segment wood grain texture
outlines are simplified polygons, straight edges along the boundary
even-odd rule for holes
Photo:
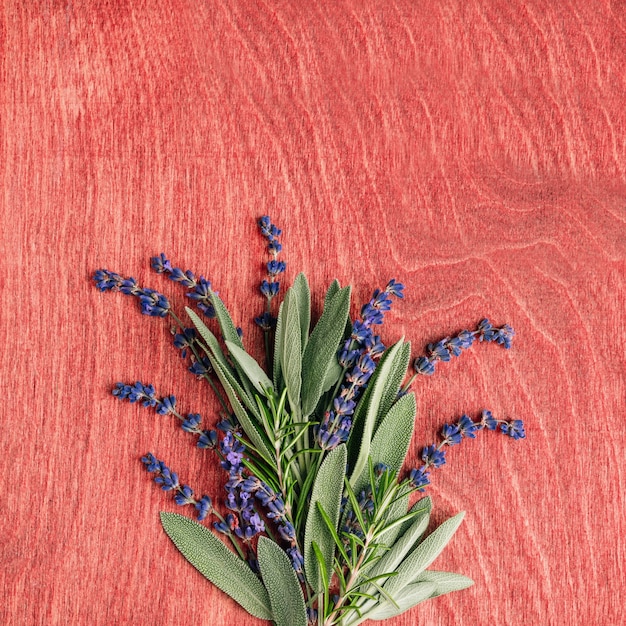
[[[528,439],[520,443],[489,433],[450,452],[448,464],[432,480],[437,521],[465,509],[466,521],[435,567],[464,573],[477,581],[473,588],[416,608],[389,626],[622,624],[626,519],[624,484],[626,169],[626,4],[622,1],[475,0],[344,2],[132,0],[6,2],[0,10],[2,117],[0,280],[4,348],[0,354],[3,434],[1,519],[0,622],[11,625],[204,624],[215,626],[236,624],[245,614],[185,563],[159,528],[158,511],[176,509],[150,483],[138,460],[148,449],[165,459],[200,491],[218,495],[223,479],[212,458],[196,454],[173,422],[114,400],[108,391],[116,381],[141,379],[178,396],[183,409],[216,415],[210,393],[184,372],[160,320],[142,318],[128,297],[98,293],[88,279],[99,266],[119,271],[168,293],[181,308],[184,296],[149,270],[149,256],[164,250],[179,265],[209,276],[244,329],[247,346],[260,346],[251,319],[261,305],[255,289],[262,272],[263,244],[256,232],[255,217],[268,212],[283,228],[289,281],[302,269],[309,276],[318,315],[324,289],[333,277],[354,286],[354,314],[373,289],[393,276],[407,284],[407,299],[390,315],[383,334],[388,344],[403,334],[412,340],[415,356],[431,341],[476,323],[482,316],[516,327],[514,350],[482,345],[417,384],[418,420],[414,452],[433,440],[444,422],[488,405],[498,416],[525,419]]]

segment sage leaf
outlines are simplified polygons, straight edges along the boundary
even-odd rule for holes
[[[352,429],[348,444],[348,462],[351,467],[355,467],[360,450],[367,414],[374,388],[378,389],[379,399],[377,412],[371,432],[375,432],[382,418],[398,398],[398,392],[406,374],[406,371],[410,357],[410,343],[406,342],[399,350],[393,350],[394,346],[385,351],[371,379],[354,412]],[[382,378],[386,379],[382,383],[378,380]]]
[[[186,306],[185,310],[200,335],[204,341],[207,347],[211,350],[222,366],[224,370],[229,372],[234,377],[234,372],[227,360],[216,337],[204,323],[200,317],[190,308]]]
[[[235,325],[227,309],[222,301],[217,294],[211,291],[210,298],[212,304],[215,310],[217,319],[224,339],[225,340],[237,344],[242,350],[244,347]]]
[[[274,455],[257,425],[251,418],[239,400],[235,392],[220,365],[212,354],[207,355],[216,374],[228,398],[230,404],[235,414],[245,433],[254,447],[255,447],[261,456],[271,463],[273,463]]]
[[[416,403],[414,394],[410,393],[401,397],[391,408],[382,421],[370,445],[369,453],[373,466],[381,463],[386,465],[394,476],[397,476],[402,467],[412,439],[416,409]],[[368,467],[365,467],[359,476],[352,483],[357,493],[369,483],[369,474]]]
[[[246,391],[240,384],[232,367],[226,358],[216,337],[206,326],[196,313],[187,307],[186,311],[205,343],[209,351],[207,355],[217,375],[217,370],[211,358],[212,357],[219,363],[223,376],[226,378],[236,394],[259,421],[260,415],[253,396]]]
[[[410,342],[404,342],[399,351],[394,355],[389,374],[386,381],[380,403],[379,416],[383,416],[388,412],[398,399],[398,393],[403,382],[406,376],[407,369],[410,361],[411,346]],[[375,425],[375,429],[379,428],[380,418]]]
[[[395,356],[401,348],[404,339],[402,339],[388,349],[388,356],[378,364],[375,376],[376,377],[370,385],[372,385],[371,392],[368,396],[368,404],[362,431],[359,453],[353,472],[350,478],[350,482],[353,487],[361,474],[367,467],[373,433],[383,397],[383,394],[387,386],[387,379],[392,370]]]
[[[328,305],[334,296],[340,289],[340,284],[338,280],[334,279],[330,285],[325,295],[324,308]]]
[[[408,528],[383,555],[368,572],[369,577],[381,576],[386,573],[395,572],[397,568],[406,556],[415,546],[426,530],[429,522],[432,503],[430,497],[425,497],[420,500],[412,507],[411,512],[418,514],[410,521],[410,525]],[[380,585],[385,581],[381,580]]]
[[[303,273],[299,273],[290,289],[294,293],[294,298],[297,303],[301,334],[301,349],[303,352],[308,341],[311,314],[310,309],[310,289],[306,277]]]
[[[278,394],[282,393],[283,388],[282,367],[282,347],[284,339],[283,325],[284,311],[284,300],[280,305],[275,330],[274,346],[273,365],[273,377],[274,387],[277,393]]]
[[[336,356],[345,328],[348,319],[351,290],[349,286],[338,290],[327,302],[320,318],[309,338],[302,360],[302,409],[303,417],[307,417],[313,413],[322,394],[328,370]]]
[[[205,577],[240,604],[251,615],[266,620],[274,619],[269,595],[264,586],[247,564],[232,552],[206,527],[180,514],[161,512],[160,517],[164,530],[184,557]]]
[[[367,619],[376,620],[381,620],[397,616],[412,608],[418,604],[430,598],[436,589],[436,584],[429,582],[420,582],[408,585],[392,596],[395,604],[386,600],[382,601],[375,607],[366,614]]]
[[[315,556],[313,543],[317,544],[319,552],[324,559],[325,571],[332,573],[335,548],[335,543],[327,528],[317,505],[319,501],[336,529],[340,518],[340,509],[343,490],[347,456],[346,448],[343,443],[330,452],[320,467],[312,491],[306,522],[303,548],[304,564],[307,580],[314,590],[319,593],[323,591],[323,574]]]
[[[444,522],[413,550],[397,569],[397,575],[389,579],[384,586],[386,592],[393,597],[403,588],[415,582],[426,568],[433,562],[450,540],[458,528],[464,516],[465,512],[461,512]]]
[[[302,383],[302,351],[299,304],[296,294],[293,290],[289,290],[283,303],[283,321],[282,330],[283,336],[281,348],[281,366],[292,416],[295,423],[301,421],[300,399]]]
[[[290,559],[278,544],[266,537],[261,536],[258,542],[257,553],[260,572],[269,597],[274,623],[278,626],[307,626],[307,619],[306,608],[300,583],[294,570]]]
[[[273,390],[273,385],[271,381],[255,359],[237,345],[227,340],[225,343],[231,356],[238,364],[240,369],[246,376],[250,382],[259,393],[261,397],[265,397],[265,393],[267,389]]]
[[[430,582],[436,584],[436,589],[431,597],[435,597],[455,591],[463,590],[473,585],[474,581],[470,578],[459,574],[444,571],[426,570],[419,577],[417,582]]]

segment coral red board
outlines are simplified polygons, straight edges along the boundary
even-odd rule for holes
[[[432,475],[436,522],[464,509],[467,517],[451,544],[433,566],[470,575],[475,587],[416,607],[391,626],[622,624],[626,519],[624,484],[626,169],[626,4],[621,1],[476,0],[345,2],[137,0],[6,2],[0,8],[2,138],[0,236],[2,455],[0,622],[11,625],[206,624],[258,624],[193,570],[177,552],[158,524],[158,511],[177,507],[152,485],[138,458],[151,450],[200,491],[219,497],[223,478],[214,458],[197,454],[173,421],[117,401],[109,394],[114,382],[142,380],[178,397],[181,408],[215,418],[217,408],[208,390],[186,373],[163,321],[140,316],[136,303],[119,294],[99,294],[89,277],[102,266],[166,292],[181,309],[184,295],[149,268],[149,256],[163,251],[178,265],[209,277],[244,330],[245,343],[260,356],[262,339],[251,320],[262,304],[257,291],[265,251],[254,220],[267,213],[283,228],[288,282],[302,269],[310,279],[316,315],[331,278],[353,285],[353,312],[392,276],[407,285],[406,298],[388,317],[382,336],[388,344],[404,334],[418,357],[428,343],[475,324],[484,316],[516,328],[512,350],[482,344],[414,384],[419,403],[413,459],[446,422],[488,406],[498,417],[524,419],[528,439],[516,442],[489,432],[450,451],[447,465]]]

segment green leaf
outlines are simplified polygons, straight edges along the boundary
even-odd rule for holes
[[[361,474],[367,467],[373,433],[383,399],[383,395],[387,386],[387,380],[393,368],[395,355],[399,352],[403,343],[403,338],[388,350],[388,356],[378,364],[375,375],[376,377],[371,384],[371,392],[368,397],[368,404],[362,432],[359,454],[352,474],[350,478],[350,482],[353,488]]]
[[[382,601],[374,608],[364,615],[367,619],[376,620],[382,620],[397,616],[412,608],[418,604],[430,598],[436,589],[436,584],[428,582],[419,582],[407,586],[397,593],[392,595],[394,603],[387,601]]]
[[[302,408],[303,416],[307,417],[312,414],[323,392],[324,383],[329,369],[336,356],[345,328],[349,312],[351,287],[346,287],[339,290],[329,299],[324,308],[323,312],[310,337],[303,355],[302,370]]]
[[[186,311],[202,338],[208,350],[207,356],[210,361],[212,356],[219,364],[223,375],[228,381],[238,398],[240,398],[257,419],[260,420],[260,415],[253,396],[246,391],[240,384],[237,378],[234,370],[226,358],[216,337],[206,326],[200,318],[190,309],[186,307]],[[217,372],[216,367],[211,360],[212,367]],[[249,388],[250,386],[246,379]]]
[[[237,331],[236,327],[227,309],[218,295],[211,291],[210,294],[210,300],[215,310],[217,319],[225,341],[229,341],[236,344],[242,349],[245,349]]]
[[[273,390],[273,386],[272,382],[254,358],[237,345],[232,342],[227,340],[225,343],[231,356],[237,363],[240,369],[247,377],[250,382],[259,393],[261,397],[265,397],[265,391],[269,389]]]
[[[234,377],[234,371],[227,360],[216,337],[193,310],[186,306],[185,310],[195,327],[207,346],[212,352],[224,370],[227,371]]]
[[[260,572],[269,597],[274,623],[278,626],[307,626],[307,619],[306,608],[300,583],[294,570],[291,561],[285,552],[273,541],[261,535],[258,542],[257,554]]]
[[[276,323],[274,344],[273,367],[273,381],[276,392],[280,394],[284,388],[284,382],[282,376],[282,347],[284,339],[283,323],[285,307],[284,308],[284,300],[280,305]]]
[[[231,406],[235,414],[245,433],[251,442],[259,452],[268,462],[273,463],[274,456],[266,442],[258,426],[251,418],[239,400],[232,386],[226,376],[220,365],[212,354],[207,355],[216,374],[227,396]]]
[[[309,338],[310,316],[310,289],[306,277],[303,273],[299,273],[290,289],[294,293],[294,297],[296,301],[299,314],[299,322],[301,333],[301,350],[304,351]]]
[[[393,475],[397,476],[402,467],[411,442],[414,426],[416,408],[415,397],[412,392],[401,397],[391,408],[382,421],[371,443],[369,453],[373,466],[382,463],[388,466]],[[369,483],[368,468],[365,466],[360,476],[352,481],[355,492],[358,492]]]
[[[404,560],[397,570],[397,576],[389,579],[384,586],[388,593],[395,598],[397,592],[416,581],[425,569],[435,560],[450,540],[458,528],[464,516],[464,512],[461,512],[444,522],[413,550]]]
[[[429,522],[432,503],[430,497],[425,497],[418,501],[410,511],[418,514],[412,519],[408,528],[383,555],[368,572],[368,576],[380,576],[388,573],[395,572],[402,561],[419,540],[427,528]]]
[[[287,292],[283,305],[283,317],[282,332],[283,336],[281,348],[281,365],[283,377],[287,391],[291,412],[294,422],[299,422],[301,418],[300,398],[302,383],[302,352],[299,304],[296,293],[291,289]]]
[[[463,575],[444,571],[426,570],[419,577],[417,582],[428,582],[436,584],[436,590],[431,597],[435,597],[455,591],[466,589],[474,584],[473,580]]]
[[[253,616],[266,620],[274,620],[269,596],[264,586],[246,563],[229,550],[209,529],[188,518],[178,514],[162,512],[160,516],[164,530],[186,559],[202,574],[220,589],[229,595]]]
[[[385,415],[398,400],[398,393],[403,382],[406,376],[407,369],[410,361],[411,345],[409,341],[401,345],[401,349],[394,355],[389,374],[385,384],[381,400],[379,412],[379,417]],[[375,432],[379,425],[380,418],[375,425]]]
[[[338,291],[341,289],[340,284],[336,278],[330,285],[325,295],[324,308],[328,307],[327,306]]]
[[[345,445],[342,444],[330,452],[322,464],[318,472],[313,486],[305,528],[303,551],[306,576],[309,583],[317,593],[323,592],[323,575],[316,561],[312,544],[316,543],[320,553],[324,559],[326,572],[332,572],[335,547],[335,543],[328,531],[317,505],[319,501],[336,530],[340,516],[340,508],[344,482],[347,455]]]

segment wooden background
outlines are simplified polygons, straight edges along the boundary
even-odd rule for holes
[[[302,269],[309,277],[318,314],[323,291],[333,277],[354,287],[354,315],[373,289],[393,277],[407,284],[407,298],[389,317],[383,333],[388,344],[404,333],[418,356],[426,344],[489,317],[518,331],[512,351],[482,344],[415,385],[419,407],[414,453],[432,440],[444,422],[489,406],[497,416],[525,419],[528,438],[518,443],[490,432],[449,452],[449,463],[432,478],[437,520],[466,509],[467,519],[436,567],[465,573],[476,581],[474,588],[421,605],[392,625],[623,625],[625,505],[624,436],[626,183],[626,2],[614,1],[478,0],[343,2],[137,0],[5,1],[0,10],[2,104],[1,319],[4,347],[0,353],[2,410],[1,589],[0,623],[14,625],[257,624],[185,563],[159,527],[158,512],[177,508],[152,485],[138,458],[150,449],[200,490],[219,497],[222,477],[211,456],[198,456],[174,421],[117,401],[108,393],[115,382],[141,380],[178,397],[181,408],[214,417],[216,409],[209,392],[184,371],[163,321],[142,317],[129,297],[98,293],[89,278],[100,266],[128,274],[184,303],[182,292],[149,269],[149,256],[164,251],[180,266],[209,276],[243,328],[248,347],[258,354],[260,336],[250,321],[262,304],[256,292],[265,251],[254,220],[267,212],[283,229],[288,282]]]

